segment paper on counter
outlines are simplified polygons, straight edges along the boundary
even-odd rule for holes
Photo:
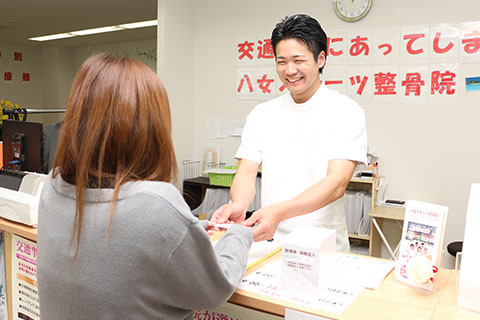
[[[364,289],[361,287],[339,282],[327,281],[323,281],[319,286],[318,294],[316,296],[304,297],[301,298],[290,294],[281,289],[281,277],[282,261],[279,260],[266,265],[242,279],[238,289],[240,289],[268,296],[277,299],[287,301],[301,305],[337,314],[341,314],[354,300]]]
[[[395,265],[395,261],[388,261],[373,259],[370,257],[363,257],[355,255],[343,254],[338,253],[337,259],[335,265],[336,273],[336,280],[350,284],[361,286],[368,289],[376,289],[390,272],[391,272]]]
[[[249,251],[247,265],[247,270],[251,268],[259,263],[263,261],[267,258],[280,251],[282,246],[282,242],[278,240],[274,240],[272,241],[264,241],[254,242],[251,247]]]

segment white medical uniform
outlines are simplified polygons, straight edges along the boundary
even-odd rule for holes
[[[299,104],[294,101],[289,93],[256,106],[247,117],[242,136],[242,142],[235,156],[238,159],[247,159],[262,165],[262,173],[261,202],[263,207],[293,198],[308,188],[326,177],[328,164],[331,159],[345,159],[367,163],[367,137],[364,111],[356,102],[348,97],[328,88],[322,83],[318,90],[307,102]],[[316,211],[289,219],[280,223],[276,231],[275,238],[281,238],[299,226],[315,226],[335,229],[337,235],[336,250],[349,252],[349,244],[342,198]]]

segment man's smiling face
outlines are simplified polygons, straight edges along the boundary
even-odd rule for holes
[[[277,43],[276,50],[276,69],[279,77],[291,94],[295,102],[300,103],[306,102],[310,99],[319,87],[321,83],[319,76],[319,70],[325,63],[325,54],[322,50],[316,62],[313,55],[305,43],[295,39],[285,39]]]

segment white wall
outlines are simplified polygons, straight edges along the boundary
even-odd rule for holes
[[[23,108],[43,108],[43,94],[42,85],[45,79],[42,67],[41,49],[37,48],[16,46],[4,44],[0,44],[0,50],[1,54],[0,61],[0,99],[9,100]],[[13,72],[13,81],[9,82],[4,82],[4,72]],[[22,52],[22,62],[13,62],[14,52]],[[22,76],[23,72],[30,72],[30,82],[22,82]],[[35,117],[32,115],[32,121],[35,121]]]
[[[193,157],[200,159],[203,148],[207,146],[221,148],[224,162],[233,163],[233,156],[239,143],[239,138],[207,140],[206,118],[224,114],[231,119],[243,119],[257,102],[237,100],[234,93],[236,69],[235,58],[236,36],[254,34],[269,34],[276,23],[287,15],[295,13],[306,13],[318,19],[328,34],[328,29],[349,28],[374,28],[392,26],[428,25],[438,23],[454,23],[478,20],[480,5],[477,0],[465,0],[461,3],[444,0],[412,0],[396,1],[392,0],[374,1],[370,13],[361,21],[354,23],[346,23],[337,18],[333,10],[332,1],[307,0],[294,2],[281,0],[246,0],[238,2],[220,0],[184,1],[174,8],[166,8],[163,0],[159,0],[159,7],[166,9],[162,14],[167,22],[165,30],[169,36],[179,36],[172,27],[176,24],[169,20],[169,12],[186,24],[180,33],[187,38],[177,47],[170,47],[165,43],[165,61],[171,67],[180,68],[178,73],[163,73],[173,102],[183,98],[185,111],[193,110],[193,131],[184,127],[191,124],[191,117],[175,118],[174,127],[182,126],[183,135],[175,134],[175,141],[179,160]],[[463,238],[467,199],[471,182],[480,182],[480,170],[477,165],[480,154],[480,137],[478,100],[480,93],[460,93],[458,102],[447,104],[427,103],[423,105],[379,104],[365,106],[369,145],[380,157],[380,173],[387,177],[389,184],[386,194],[390,198],[415,199],[449,206],[449,216],[444,243]],[[480,64],[461,64],[459,78],[480,75]],[[177,78],[183,76],[189,88],[191,72],[182,73],[191,66],[193,60],[193,97]],[[193,43],[188,35],[189,23],[184,20],[193,14]],[[179,14],[180,7],[187,6],[190,1],[193,12],[188,7],[185,14]],[[190,57],[185,58],[185,46],[187,46]],[[193,141],[193,147],[188,144],[187,139]],[[192,103],[194,109],[189,109],[188,103]],[[163,53],[159,43],[159,56]]]
[[[155,54],[156,46],[156,38],[146,40],[89,46],[74,48],[54,46],[41,48],[6,45],[0,44],[0,51],[2,55],[0,59],[0,99],[9,100],[25,108],[32,109],[65,109],[73,80],[79,67],[90,54],[107,51],[119,56],[128,56],[141,61],[156,71],[156,59],[138,53]],[[63,119],[63,113],[55,113],[53,114],[29,114],[27,120],[47,124],[54,123]],[[3,75],[5,71],[12,71],[14,75],[13,81],[9,83],[3,81]],[[22,52],[23,58],[22,63],[13,63],[13,52]],[[22,82],[21,78],[23,72],[29,72],[32,80],[28,83]]]
[[[41,49],[41,63],[43,79],[43,83],[41,85],[43,93],[43,109],[65,109],[68,96],[75,72],[74,63],[74,48],[58,47],[46,47]],[[64,113],[60,113],[58,114],[45,114],[37,116],[37,120],[46,124],[54,123],[63,119]],[[32,116],[30,120],[35,121]]]
[[[194,129],[194,112],[193,108],[194,94],[194,58],[197,50],[193,44],[194,36],[194,8],[192,0],[178,0],[174,1],[158,0],[158,18],[159,22],[157,36],[158,59],[157,64],[157,73],[164,83],[168,93],[171,108],[172,126],[172,133],[177,160],[180,170],[182,160],[192,159],[195,141],[193,138],[195,134]],[[180,175],[178,187],[183,179]]]
[[[156,39],[151,39],[118,43],[100,44],[75,48],[74,51],[75,54],[74,59],[74,76],[81,65],[91,54],[104,52],[108,52],[117,56],[128,57],[138,60],[144,63],[156,72],[156,62],[153,58],[143,55],[144,52],[148,54],[153,53],[157,46]]]
[[[0,72],[1,76],[0,87],[0,98],[9,100],[23,108],[32,109],[64,109],[70,88],[74,75],[74,52],[72,48],[56,47],[50,47],[42,48],[5,45],[0,44],[0,50],[2,54],[0,61]],[[41,122],[45,124],[51,124],[63,119],[63,113],[53,113],[51,114],[29,114],[26,120],[34,122]],[[11,83],[3,82],[3,75],[5,71],[12,71],[14,74],[14,79]],[[22,63],[12,63],[12,57],[14,52],[22,52]],[[23,72],[30,72],[30,82],[23,82],[21,78]]]

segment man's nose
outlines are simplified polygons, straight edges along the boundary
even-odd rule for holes
[[[291,62],[287,64],[286,73],[290,75],[291,74],[295,74],[297,71],[296,65],[293,63]]]

